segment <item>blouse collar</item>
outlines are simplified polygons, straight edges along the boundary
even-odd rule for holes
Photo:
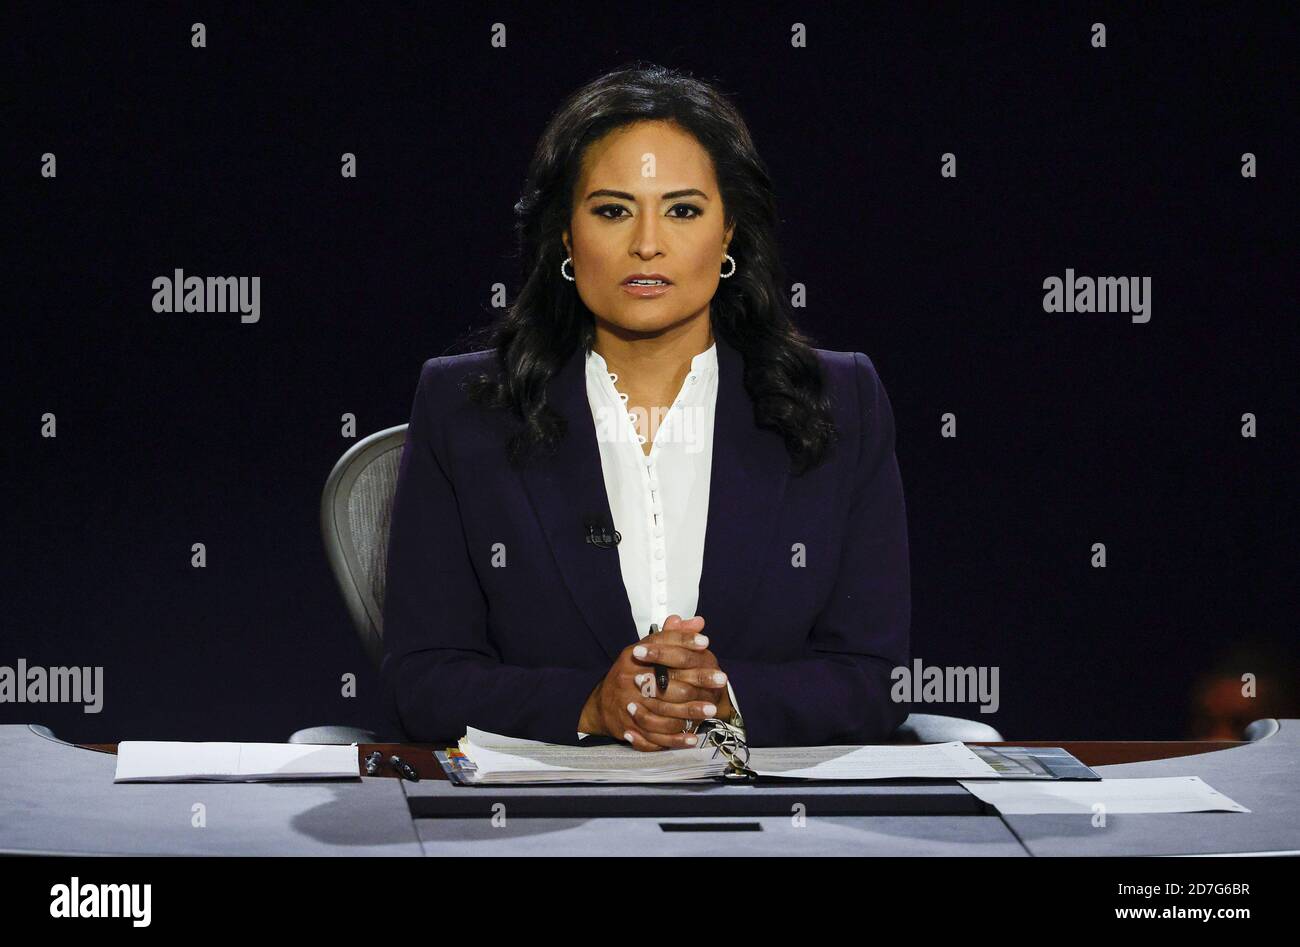
[[[702,375],[716,371],[718,363],[717,356],[717,344],[716,340],[705,351],[694,356],[691,362],[690,374]],[[587,354],[587,365],[591,369],[610,374],[607,364],[603,357],[592,348]]]

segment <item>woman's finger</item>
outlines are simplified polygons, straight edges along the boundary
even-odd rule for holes
[[[634,647],[632,655],[636,661],[651,664],[662,664],[672,668],[692,668],[710,666],[717,661],[704,650],[693,649],[681,646],[647,641]]]
[[[648,696],[678,703],[697,701],[715,703],[719,698],[719,693],[723,688],[706,689],[684,681],[674,676],[677,672],[671,670],[669,687],[667,691],[661,694],[652,694]]]
[[[645,734],[635,727],[629,726],[625,730],[622,739],[633,748],[642,751],[659,751],[667,748],[647,738]]]
[[[716,704],[725,689],[725,685],[706,688],[684,681],[676,676],[680,671],[674,668],[670,673],[670,682],[667,691],[660,693],[655,682],[655,674],[651,671],[645,671],[632,676],[632,687],[642,699],[655,698],[661,701],[677,703],[698,702]]]
[[[718,709],[716,704],[711,701],[699,701],[677,702],[644,697],[634,703],[648,712],[661,718],[673,718],[677,729],[681,729],[683,721],[698,721],[717,716]],[[646,715],[639,709],[634,715],[638,721],[646,720]]]
[[[707,636],[703,631],[703,618],[699,622],[688,625],[679,625],[673,628],[668,628],[646,636],[646,640],[654,642],[697,648],[705,648],[709,645]]]
[[[652,738],[656,735],[683,735],[685,721],[681,718],[660,715],[646,708],[644,702],[630,702],[627,706],[628,713],[634,718],[638,727],[643,735]],[[689,740],[684,739],[679,741],[678,745],[690,746],[695,744]],[[694,734],[685,734],[690,737]]]
[[[673,669],[672,673],[673,679],[695,687],[717,690],[726,686],[728,676],[716,666],[706,666],[707,667]]]
[[[692,749],[700,740],[696,734],[683,731],[682,721],[669,718],[658,718],[641,708],[635,716],[639,721],[637,735],[665,749]]]
[[[677,631],[688,630],[695,633],[703,629],[704,619],[700,616],[694,616],[689,619],[684,619],[675,613],[667,617],[659,633],[666,631]]]
[[[681,722],[677,722],[675,727],[670,726],[666,732],[657,732],[647,727],[646,722],[652,716],[640,709],[637,715],[643,719],[634,719],[634,715],[630,712],[635,705],[630,703],[628,707],[622,709],[619,717],[623,724],[624,734],[623,739],[637,750],[651,750],[685,748],[694,745],[681,738],[694,735],[683,734]]]

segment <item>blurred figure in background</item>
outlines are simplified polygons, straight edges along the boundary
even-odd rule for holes
[[[1282,719],[1300,717],[1297,697],[1295,656],[1291,649],[1267,643],[1244,643],[1223,656],[1210,671],[1201,676],[1193,688],[1187,738],[1197,740],[1242,740],[1245,727],[1254,720],[1272,717]]]

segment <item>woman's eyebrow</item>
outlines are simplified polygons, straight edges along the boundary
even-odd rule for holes
[[[636,198],[630,193],[609,189],[599,189],[589,193],[584,200],[589,200],[596,197],[610,197],[619,198],[634,202]],[[709,200],[708,196],[698,189],[690,188],[663,193],[660,200],[668,200],[690,196],[699,196],[705,200]]]

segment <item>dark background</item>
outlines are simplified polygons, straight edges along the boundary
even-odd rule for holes
[[[0,704],[0,723],[44,722],[66,739],[283,740],[295,728],[324,723],[379,724],[378,679],[359,646],[321,548],[319,495],[333,463],[355,442],[340,437],[340,414],[356,413],[360,436],[407,420],[421,363],[493,319],[491,284],[519,285],[511,214],[535,140],[562,97],[599,73],[637,59],[688,68],[735,96],[777,184],[790,277],[809,287],[801,324],[822,347],[869,354],[895,408],[913,552],[913,653],[927,664],[1000,666],[1001,711],[950,710],[992,723],[1010,738],[1176,739],[1205,732],[1193,714],[1194,690],[1207,673],[1272,675],[1253,716],[1272,716],[1294,697],[1294,467],[1284,445],[1296,442],[1294,193],[1293,15],[1272,4],[1069,5],[647,4],[62,4],[8,5],[4,16],[6,230],[14,242],[5,262],[6,603],[0,665],[104,665],[105,707]],[[180,267],[188,274],[261,276],[261,322],[244,326],[237,314],[153,313],[151,279]],[[1045,314],[1041,281],[1070,267],[1078,274],[1152,277],[1152,321],[1141,326],[1122,313]],[[809,49],[790,48],[790,23],[807,24]],[[359,178],[340,177],[340,154],[357,154]],[[358,674],[360,696],[341,698],[340,675]],[[940,155],[957,154],[958,179],[940,177]],[[1092,22],[1106,23],[1108,49],[1090,47]],[[207,24],[207,49],[190,47],[191,23]],[[1091,543],[1106,543],[1108,568],[1090,567]],[[57,154],[58,178],[40,177],[40,155]],[[42,413],[57,414],[58,438],[39,436]],[[207,544],[208,568],[190,568],[194,541]],[[940,438],[940,414],[952,411],[959,437]],[[1240,437],[1242,413],[1258,416],[1259,437]],[[490,25],[506,23],[508,47],[490,47]],[[1259,178],[1240,176],[1245,151],[1258,155]]]

